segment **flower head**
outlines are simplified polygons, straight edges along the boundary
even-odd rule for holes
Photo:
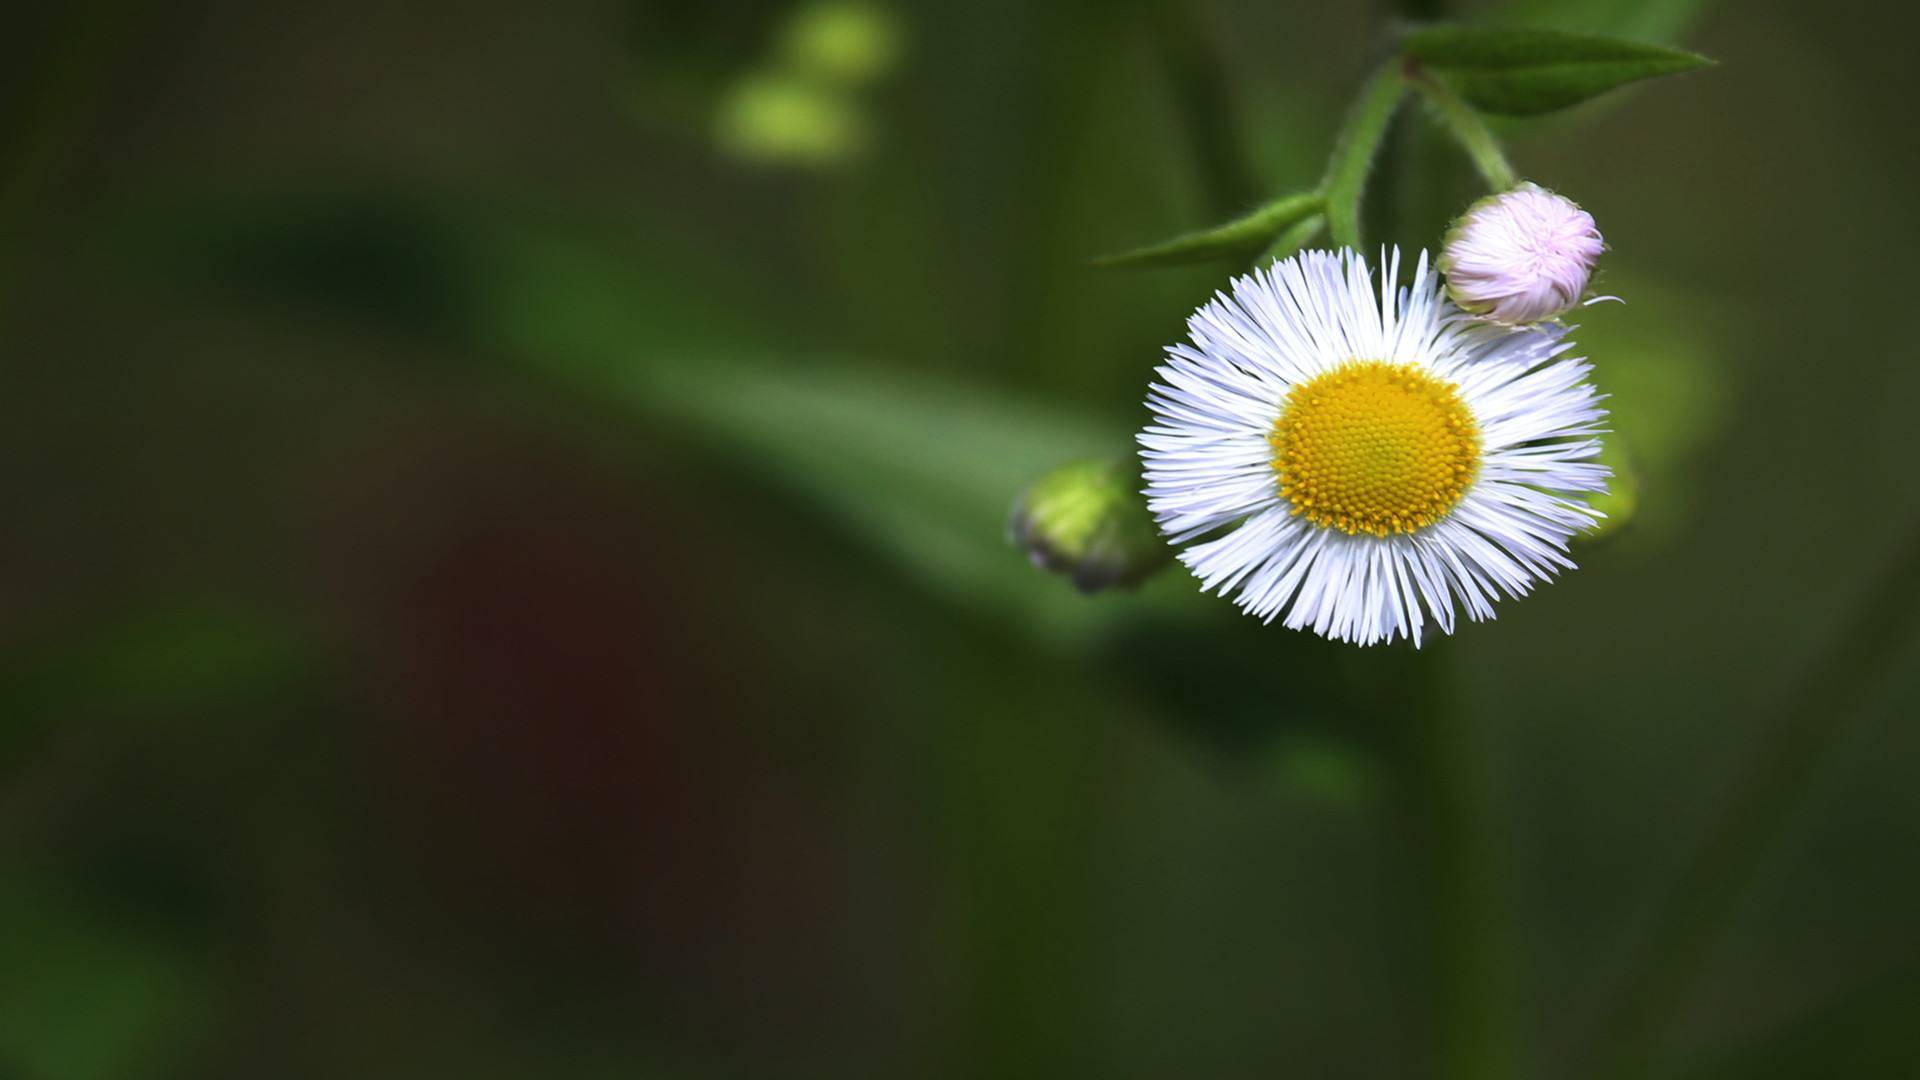
[[[1525,181],[1511,190],[1485,198],[1473,204],[1448,233],[1438,264],[1450,297],[1464,310],[1507,325],[1529,325],[1560,316],[1582,301],[1595,263],[1606,245],[1591,215],[1569,199]]]
[[[1418,645],[1427,617],[1450,634],[1458,605],[1473,620],[1488,618],[1499,595],[1516,597],[1568,567],[1567,540],[1601,516],[1575,495],[1604,490],[1607,470],[1596,462],[1603,412],[1584,361],[1564,356],[1571,345],[1560,328],[1514,329],[1471,319],[1444,297],[1423,253],[1410,288],[1396,289],[1400,260],[1395,250],[1377,286],[1364,259],[1352,253],[1306,252],[1236,280],[1188,319],[1190,342],[1172,346],[1147,399],[1155,418],[1140,435],[1149,506],[1165,535],[1188,546],[1179,556],[1208,590],[1228,594],[1248,613],[1335,639],[1367,644],[1408,636]]]
[[[1026,550],[1035,566],[1069,575],[1076,587],[1088,593],[1114,586],[1132,586],[1166,563],[1169,555],[1137,490],[1138,474],[1130,460],[1092,460],[1069,463],[1044,474],[1030,486],[1014,506],[1011,528],[1013,540]]]

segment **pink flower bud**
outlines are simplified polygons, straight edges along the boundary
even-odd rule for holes
[[[1513,189],[1475,202],[1448,232],[1439,264],[1449,296],[1464,310],[1504,325],[1527,325],[1556,318],[1582,302],[1594,265],[1605,246],[1592,216],[1569,199],[1525,181]]]

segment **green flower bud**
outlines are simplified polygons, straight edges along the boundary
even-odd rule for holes
[[[1058,467],[1037,479],[1015,504],[1011,524],[1012,539],[1025,550],[1036,566],[1067,575],[1080,591],[1091,593],[1110,587],[1135,585],[1169,562],[1170,549],[1162,539],[1138,489],[1138,466],[1131,459],[1078,461]]]
[[[825,84],[849,87],[863,86],[883,78],[894,68],[901,50],[901,29],[896,15],[870,0],[817,0],[798,9],[787,26],[781,52],[789,67]]]
[[[866,121],[859,109],[840,95],[789,75],[751,75],[735,85],[721,104],[716,120],[715,138],[723,152],[756,164],[824,167],[838,164],[860,154],[869,139]]]

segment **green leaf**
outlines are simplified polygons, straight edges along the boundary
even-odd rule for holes
[[[258,198],[203,217],[157,207],[151,213],[172,224],[130,253],[144,262],[198,271],[166,275],[172,287],[207,288],[277,308],[323,312],[372,330],[433,338],[463,356],[567,395],[586,414],[626,422],[713,466],[819,512],[820,520],[840,528],[873,559],[956,604],[1010,617],[1040,639],[1067,640],[1139,614],[1203,610],[1181,581],[1094,603],[1043,577],[1008,540],[1008,503],[1036,474],[1069,459],[1130,452],[1127,426],[1071,405],[1030,400],[999,388],[921,373],[890,372],[881,364],[795,352],[757,339],[748,314],[726,306],[727,282],[708,275],[696,252],[663,274],[636,257],[606,220],[488,202],[390,195],[345,200],[402,238],[433,238],[445,256],[423,261],[417,292],[436,316],[424,322],[339,285],[342,275],[307,272],[365,258],[339,259],[334,217],[313,211],[332,203],[326,197]],[[249,275],[262,264],[290,269],[278,275]],[[169,669],[205,666],[191,656]],[[167,672],[135,672],[159,681]]]
[[[1438,26],[1417,31],[1405,38],[1404,53],[1418,61],[1473,107],[1489,113],[1514,116],[1537,115],[1571,107],[1613,89],[1640,80],[1685,72],[1713,62],[1692,52],[1620,39],[1543,30]]]
[[[1288,227],[1320,212],[1325,202],[1316,191],[1285,196],[1245,216],[1211,229],[1186,234],[1163,243],[1097,259],[1095,265],[1103,267],[1165,266],[1187,264],[1231,256],[1247,257],[1265,248]]]

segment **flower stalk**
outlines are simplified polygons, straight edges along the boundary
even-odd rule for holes
[[[1407,88],[1402,59],[1396,57],[1380,67],[1361,91],[1336,142],[1320,189],[1325,198],[1329,229],[1335,246],[1359,249],[1362,239],[1360,212],[1367,179],[1380,146]]]
[[[1459,144],[1491,191],[1500,192],[1513,188],[1518,179],[1498,140],[1481,115],[1430,75],[1417,71],[1410,79],[1431,107],[1432,113],[1451,137]]]

